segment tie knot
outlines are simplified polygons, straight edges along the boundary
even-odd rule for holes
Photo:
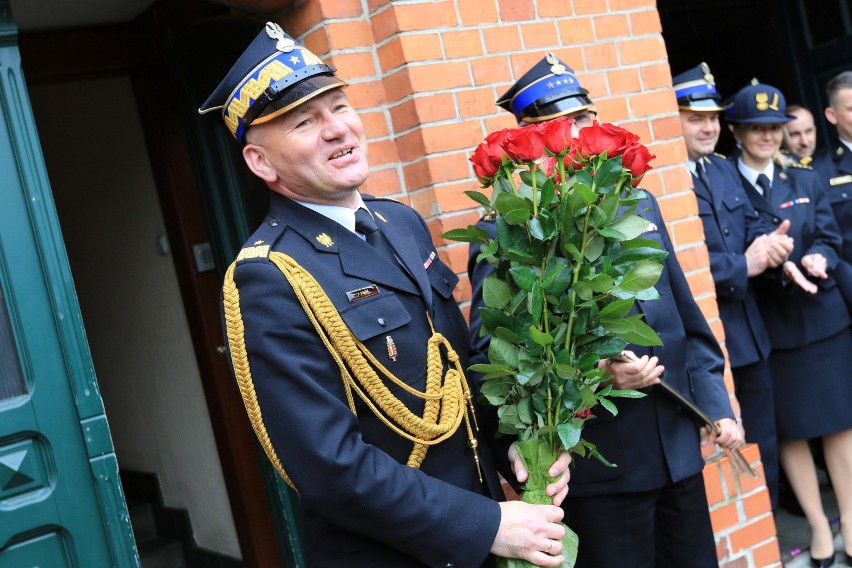
[[[761,187],[764,191],[764,195],[768,195],[768,193],[771,187],[770,180],[766,174],[760,173],[757,178],[757,185]]]
[[[377,231],[378,227],[376,223],[369,212],[363,208],[359,208],[355,213],[355,230],[364,235],[369,235]]]

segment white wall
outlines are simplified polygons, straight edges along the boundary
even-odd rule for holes
[[[120,467],[124,469],[158,473],[166,505],[189,510],[198,546],[240,559],[241,555],[171,256],[159,253],[156,238],[166,234],[129,78],[119,77],[30,87],[30,95],[90,345]]]

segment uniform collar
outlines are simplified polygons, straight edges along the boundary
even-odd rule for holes
[[[762,173],[766,175],[770,181],[770,185],[772,184],[774,177],[774,164],[772,160],[770,160],[766,167],[761,171],[755,170],[745,165],[741,157],[737,159],[737,167],[740,172],[762,196],[763,190],[757,184],[757,178]]]
[[[327,218],[336,222],[351,232],[355,233],[355,211],[358,210],[342,206],[338,206],[310,203],[302,201],[294,200],[297,203],[322,215]],[[356,192],[358,201],[358,208],[366,208],[360,193]]]

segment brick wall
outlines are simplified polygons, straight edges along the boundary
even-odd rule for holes
[[[360,110],[368,133],[371,175],[363,189],[370,194],[394,197],[411,205],[426,219],[442,258],[462,277],[456,298],[465,310],[471,295],[466,273],[467,244],[442,241],[440,233],[474,223],[482,214],[462,191],[478,188],[468,158],[473,149],[489,132],[516,125],[513,116],[497,109],[493,101],[549,50],[573,68],[596,104],[601,121],[616,123],[636,133],[656,157],[641,186],[657,196],[680,261],[695,297],[720,342],[724,340],[702,230],[691,185],[668,61],[655,0],[307,0],[284,17],[283,26],[312,50],[339,69],[337,74],[351,83],[347,90],[351,103]],[[780,556],[765,482],[737,476],[725,456],[708,448],[705,480],[721,566],[751,567],[780,565]],[[749,446],[745,454],[760,469],[757,447]],[[730,373],[726,374],[727,390],[732,391]]]

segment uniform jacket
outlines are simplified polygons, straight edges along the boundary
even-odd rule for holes
[[[842,237],[843,243],[841,258],[848,263],[852,263],[852,153],[840,142],[837,147],[821,153],[812,161],[812,167],[823,183],[822,188],[828,192],[828,198]]]
[[[770,232],[775,228],[761,220],[753,208],[741,185],[738,173],[727,160],[714,154],[701,160],[711,187],[707,187],[697,177],[693,176],[700,217],[704,226],[705,242],[709,252],[711,273],[715,282],[718,306],[727,339],[726,343],[732,367],[739,367],[767,359],[770,349],[770,339],[760,313],[754,293],[747,274],[747,266],[744,252],[756,237]]]
[[[594,409],[598,417],[587,422],[583,432],[584,438],[596,445],[601,454],[619,467],[607,468],[594,459],[574,458],[568,498],[619,492],[635,492],[659,488],[673,481],[680,481],[701,471],[704,464],[700,451],[698,427],[677,404],[656,388],[645,389],[647,396],[639,399],[617,399],[618,415],[614,417],[604,410]],[[660,279],[656,285],[661,299],[637,302],[631,313],[644,313],[646,322],[660,335],[664,345],[653,347],[627,346],[638,355],[658,356],[666,369],[662,378],[704,410],[714,420],[734,417],[722,377],[724,360],[719,346],[694,300],[675,255],[656,201],[649,194],[646,211],[641,204],[636,211],[649,221],[649,227],[641,237],[655,240],[669,253]],[[481,324],[477,309],[485,304],[482,299],[483,280],[495,269],[486,263],[476,263],[479,247],[473,246],[470,251],[469,270],[473,292],[471,311],[471,333],[477,360],[487,357],[488,338],[478,337]],[[481,221],[479,225],[495,235],[495,223]]]
[[[264,255],[237,261],[234,280],[239,291],[248,357],[265,427],[282,466],[300,494],[308,565],[324,567],[477,567],[485,562],[500,521],[499,505],[489,495],[502,495],[489,444],[478,444],[486,483],[480,485],[464,425],[449,440],[429,448],[420,470],[405,465],[413,444],[390,430],[357,397],[357,416],[350,411],[337,365],[318,336],[282,272]],[[424,221],[411,208],[389,200],[363,199],[413,279],[356,235],[334,221],[273,192],[269,214],[245,247],[268,246],[293,258],[317,280],[357,339],[389,370],[417,390],[425,391],[426,343],[431,334],[426,314],[430,312],[435,328],[453,344],[465,369],[468,365],[468,329],[452,295],[458,277],[438,258]],[[418,414],[422,414],[422,403],[386,381],[396,396]],[[397,361],[392,360],[387,338],[393,339]]]
[[[827,149],[816,156],[812,164],[813,169],[818,175],[823,183],[822,187],[828,194],[834,216],[841,234],[843,242],[841,249],[840,260],[835,270],[834,276],[838,283],[839,288],[848,306],[852,309],[852,154],[844,144],[838,143],[837,148]]]
[[[740,174],[741,182],[756,212],[766,221],[776,226],[784,219],[792,221],[788,234],[795,240],[795,247],[789,259],[799,265],[803,256],[818,252],[827,258],[829,279],[812,279],[819,287],[817,294],[808,294],[796,286],[783,281],[762,276],[755,279],[755,292],[774,349],[797,348],[834,335],[849,325],[850,321],[847,309],[833,274],[838,264],[838,253],[841,243],[841,237],[831,209],[830,201],[814,172],[808,168],[791,167],[784,170],[776,167],[769,198],[763,196]]]

